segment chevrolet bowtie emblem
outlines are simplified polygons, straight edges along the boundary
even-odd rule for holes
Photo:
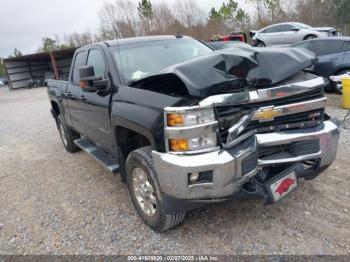
[[[273,121],[275,117],[277,117],[281,115],[282,114],[282,110],[281,109],[277,109],[272,106],[273,107],[261,108],[259,110],[258,109],[254,115],[254,120],[259,120],[260,122]]]

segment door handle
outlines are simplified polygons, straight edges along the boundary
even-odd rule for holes
[[[72,97],[72,93],[71,92],[67,92],[67,95],[68,97]]]

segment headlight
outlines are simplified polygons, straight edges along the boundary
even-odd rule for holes
[[[213,108],[191,108],[187,110],[177,110],[175,109],[172,113],[171,111],[166,113],[167,117],[167,126],[172,127],[178,127],[193,126],[201,124],[209,123],[215,121],[214,111]]]
[[[195,151],[215,149],[217,145],[217,136],[216,131],[217,123],[214,112],[213,107],[184,107],[172,108],[170,107],[165,109],[165,116],[166,120],[165,127],[165,136],[169,151],[176,152],[191,152]]]

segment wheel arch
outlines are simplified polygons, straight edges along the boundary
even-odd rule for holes
[[[61,114],[61,111],[59,105],[56,101],[51,100],[50,103],[51,101],[51,108],[53,116],[56,118]]]
[[[303,41],[304,41],[308,39],[308,37],[314,36],[312,37],[317,38],[319,37],[313,33],[308,33],[304,36]]]
[[[132,122],[123,120],[124,121],[116,121],[120,124],[114,126],[113,130],[114,134],[115,143],[117,146],[118,161],[120,166],[120,172],[123,183],[126,181],[126,160],[129,154],[133,151],[140,148],[148,146],[152,147],[154,150],[156,147],[156,145],[154,137],[150,131],[146,128]]]

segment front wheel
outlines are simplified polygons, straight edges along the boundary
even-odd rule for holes
[[[254,45],[254,47],[265,47],[266,46],[265,43],[259,40],[257,40],[257,41]]]
[[[151,153],[152,149],[151,147],[144,147],[131,152],[126,161],[127,181],[128,186],[133,205],[144,222],[154,230],[159,232],[163,232],[181,223],[185,217],[185,212],[181,212],[174,214],[166,214],[163,209],[161,201],[161,195],[160,188],[158,183]]]

